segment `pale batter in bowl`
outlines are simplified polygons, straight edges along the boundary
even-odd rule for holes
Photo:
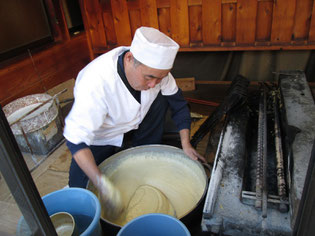
[[[118,225],[122,226],[134,218],[141,215],[149,213],[162,213],[174,216],[180,219],[194,209],[204,193],[206,186],[206,179],[204,170],[199,163],[190,159],[182,154],[172,153],[168,153],[148,152],[133,154],[131,152],[113,163],[113,160],[108,160],[104,169],[100,168],[112,182],[120,191],[123,204],[125,209],[117,220],[110,220],[102,213],[102,217],[108,221]],[[101,210],[106,211],[106,209]]]
[[[128,222],[133,219],[139,216],[150,213],[161,213],[170,215],[176,217],[176,213],[172,205],[165,195],[161,191],[154,187],[149,185],[140,185],[136,190],[134,194],[131,198],[129,203],[126,209],[126,221]]]

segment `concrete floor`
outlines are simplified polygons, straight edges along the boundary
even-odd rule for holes
[[[34,167],[34,163],[30,155],[26,154],[23,155],[29,168],[30,169],[35,168],[31,173],[36,186],[39,192],[40,196],[44,196],[49,193],[63,188],[68,184],[68,173],[71,161],[71,154],[65,144],[63,143],[50,155],[42,161],[38,167]],[[0,183],[0,235],[15,235],[17,224],[19,219],[22,215],[14,199],[3,178],[1,178]],[[196,131],[200,125],[206,118],[206,115],[203,119],[196,121],[192,123],[192,134]],[[205,149],[206,145],[205,141],[198,145],[198,150],[201,154]]]
[[[31,173],[34,181],[41,197],[49,193],[57,190],[62,188],[66,186],[68,182],[68,172],[70,165],[71,159],[71,155],[64,142],[59,148],[58,148],[49,156],[35,169]],[[21,213],[18,207],[3,178],[1,178],[0,183],[0,235],[15,235],[16,227],[18,221],[21,216]],[[30,155],[23,155],[29,167],[33,165]]]
[[[30,170],[33,169],[31,173],[34,181],[41,197],[49,193],[64,188],[68,183],[68,172],[71,161],[71,155],[64,142],[50,155],[43,160],[37,157],[36,160],[41,163],[37,167],[33,160],[29,154],[23,154],[25,160]],[[17,225],[18,221],[22,214],[18,207],[3,178],[0,179],[0,235],[15,235]],[[203,116],[205,118],[192,122],[192,135],[197,130],[200,125],[208,116]],[[206,141],[199,144],[197,150],[203,155],[206,147]],[[206,136],[203,140],[207,140]]]
[[[64,142],[50,155],[42,161],[37,168],[30,155],[23,155],[30,170],[31,169],[35,169],[31,173],[40,195],[43,196],[66,186],[68,181],[68,172],[71,160],[71,155]],[[0,174],[0,235],[15,235],[17,223],[21,215],[20,211],[2,176]],[[224,97],[226,91],[229,86],[225,84],[220,85],[218,84],[213,85],[201,84],[196,84],[196,91],[184,92],[184,96],[187,98],[191,98],[215,102],[220,102]],[[200,120],[194,120],[192,123],[192,134],[196,131],[211,112],[214,111],[215,107],[190,102],[191,111],[204,115],[204,118]],[[208,139],[208,134],[198,145],[197,149],[200,154],[205,155]],[[213,162],[211,155],[206,157],[209,162]],[[312,86],[313,93],[314,95],[314,86]],[[212,150],[213,153],[216,150]]]
[[[41,197],[51,192],[64,188],[68,183],[68,172],[71,161],[71,155],[64,142],[53,152],[43,160],[38,157],[37,156],[36,161],[41,163],[37,167],[33,160],[29,154],[23,154],[25,160],[30,170],[32,170],[31,174]],[[3,178],[0,178],[0,235],[15,235],[17,223],[21,215],[21,213]],[[218,86],[202,85],[197,85],[195,91],[188,92],[184,92],[184,96],[192,98],[216,102],[220,102],[224,96],[225,92],[228,87],[227,85]],[[207,105],[198,104],[194,103],[190,103],[191,112],[195,112],[204,116],[202,119],[194,120],[191,127],[191,135],[193,135],[207,117],[215,108]],[[198,145],[197,149],[200,154],[205,155],[205,153],[208,141],[208,134]],[[208,161],[212,162],[212,157],[207,157]]]

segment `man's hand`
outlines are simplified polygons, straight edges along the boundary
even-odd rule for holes
[[[206,159],[197,152],[192,146],[190,142],[189,130],[187,129],[182,129],[184,130],[180,130],[180,134],[181,142],[183,150],[186,154],[187,155],[193,160],[198,160],[198,159],[205,163],[206,163]]]
[[[122,211],[123,207],[119,190],[115,187],[109,179],[101,173],[96,164],[92,153],[89,148],[84,148],[75,153],[73,157],[79,166],[89,178],[97,189],[99,193],[99,198],[102,205],[103,210],[105,213],[108,219],[113,219],[117,218]]]
[[[194,160],[198,160],[198,159],[203,162],[206,163],[206,159],[202,156],[194,149],[190,143],[188,144],[190,145],[185,145],[187,146],[183,147],[183,150],[186,154],[187,155],[192,159]]]
[[[121,198],[120,192],[105,175],[101,175],[101,177],[98,177],[96,183],[96,187],[98,190],[99,194],[99,198],[101,202],[106,218],[111,219],[113,220],[118,218],[122,212],[123,210],[123,206]]]

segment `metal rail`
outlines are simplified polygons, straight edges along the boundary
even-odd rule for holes
[[[262,215],[264,218],[267,217],[267,186],[266,182],[267,174],[267,132],[267,114],[266,91],[266,87],[262,86],[260,97],[259,108],[258,130],[257,151],[257,156],[256,179],[256,196],[255,207],[262,210]]]
[[[277,167],[277,180],[278,194],[280,198],[280,202],[279,209],[280,212],[287,212],[288,209],[286,203],[285,205],[286,199],[286,185],[284,173],[284,168],[283,153],[281,135],[280,125],[279,112],[278,93],[276,90],[275,93],[273,97],[274,101],[274,120],[275,140],[276,155]]]
[[[223,160],[220,159],[222,144],[228,121],[228,116],[225,116],[223,127],[220,136],[218,146],[216,152],[215,159],[213,167],[211,174],[211,180],[208,188],[207,197],[205,201],[203,212],[204,216],[207,218],[211,218],[212,214],[213,216],[214,207],[216,200],[218,189],[219,184],[220,184],[225,164]]]

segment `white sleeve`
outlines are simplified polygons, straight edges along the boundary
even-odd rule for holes
[[[76,84],[74,91],[75,98],[73,106],[70,112],[65,121],[64,135],[66,139],[75,144],[83,142],[90,145],[93,140],[95,132],[101,127],[108,112],[106,102],[106,95],[104,91],[103,86],[98,82],[101,80],[94,75],[91,75],[86,78],[80,78],[80,82]]]
[[[161,89],[162,95],[168,96],[177,93],[178,89],[176,82],[174,78],[171,73],[168,73],[167,77],[162,79],[161,84]]]

